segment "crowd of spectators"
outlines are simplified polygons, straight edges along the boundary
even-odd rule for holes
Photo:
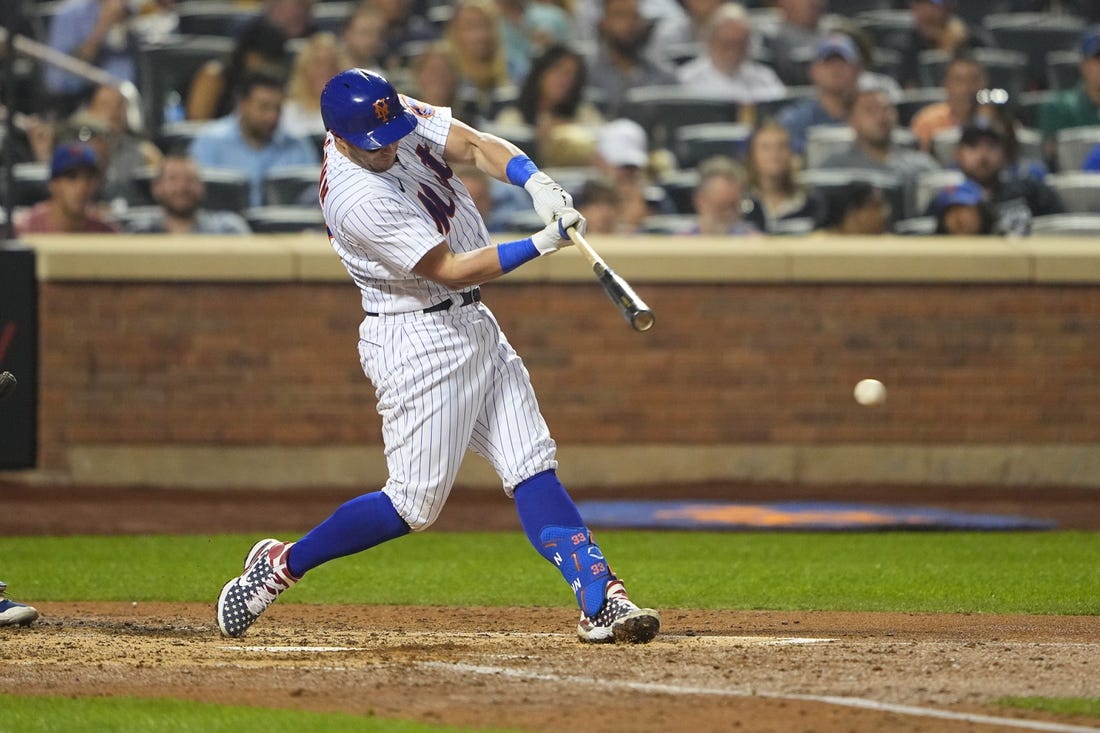
[[[224,0],[61,0],[51,3],[23,2],[22,33],[116,79],[111,83],[39,60],[23,65],[15,83],[14,135],[3,136],[4,160],[13,164],[17,231],[109,231],[240,234],[266,230],[253,212],[276,206],[303,212],[281,219],[285,226],[320,227],[309,173],[320,167],[320,89],[337,71],[353,66],[377,69],[413,98],[454,108],[457,118],[512,140],[571,191],[594,232],[740,236],[889,233],[1028,235],[1037,216],[1099,213],[1100,162],[1100,3],[1071,0],[997,0],[977,14],[953,0],[529,0]],[[458,170],[492,231],[524,230],[534,222],[522,191],[465,168]],[[224,54],[194,61],[195,36],[218,37]],[[211,194],[217,178],[223,188],[234,180],[242,196]],[[273,180],[299,189],[273,198]],[[150,55],[149,48],[177,49],[180,56]],[[133,83],[142,97],[133,100],[124,82]]]

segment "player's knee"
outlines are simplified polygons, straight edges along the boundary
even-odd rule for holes
[[[434,524],[441,514],[443,501],[434,502],[430,504],[420,501],[413,501],[403,494],[392,494],[387,489],[383,489],[393,505],[396,512],[407,525],[412,532],[424,531]]]

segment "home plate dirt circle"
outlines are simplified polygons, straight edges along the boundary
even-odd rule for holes
[[[36,603],[44,618],[27,629],[0,629],[0,651],[5,667],[0,693],[169,697],[201,701],[351,713],[464,726],[555,732],[568,728],[610,733],[627,730],[666,731],[968,731],[1033,730],[1069,733],[1097,729],[1098,720],[1013,711],[993,704],[1002,695],[1089,696],[1099,689],[1097,618],[975,615],[664,610],[665,633],[649,645],[582,645],[573,635],[574,614],[571,608],[504,608],[277,605],[241,640],[218,635],[209,604],[123,603]]]

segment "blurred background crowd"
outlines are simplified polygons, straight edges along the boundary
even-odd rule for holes
[[[4,46],[3,192],[17,233],[103,231],[240,234],[324,229],[315,195],[323,136],[319,92],[330,76],[353,65],[380,71],[409,97],[454,109],[456,117],[515,142],[574,195],[593,232],[727,236],[897,234],[1027,235],[1054,232],[1100,234],[1100,2],[1087,0],[756,0],[736,3],[717,0],[67,0],[14,0],[4,22],[15,42]],[[524,191],[466,169],[457,171],[495,232],[541,228]]]

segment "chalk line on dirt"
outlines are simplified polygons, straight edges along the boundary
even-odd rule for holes
[[[1100,728],[951,711],[928,707],[896,704],[856,697],[769,692],[760,690],[687,686],[620,680],[610,680],[528,671],[511,668],[444,662],[419,662],[414,666],[458,672],[562,683],[592,685],[623,690],[674,695],[702,695],[736,697],[755,697],[771,699],[812,702],[912,716],[942,719],[1056,733],[1097,733]]]

